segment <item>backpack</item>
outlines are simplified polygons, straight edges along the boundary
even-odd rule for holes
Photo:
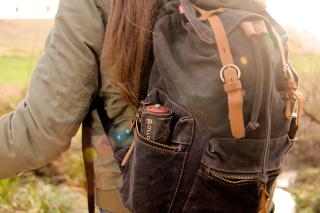
[[[293,144],[301,118],[304,98],[297,88],[298,78],[287,60],[288,51],[282,37],[284,31],[268,15],[264,16],[244,11],[224,8],[208,11],[198,8],[188,0],[166,2],[165,9],[159,16],[154,27],[153,40],[154,63],[151,70],[147,97],[143,100],[134,120],[134,141],[131,146],[116,152],[115,157],[123,174],[123,184],[120,191],[125,206],[132,212],[145,213],[171,213],[227,212],[266,213],[271,205],[270,199],[276,179],[280,173],[283,159]],[[157,117],[156,110],[164,112]]]

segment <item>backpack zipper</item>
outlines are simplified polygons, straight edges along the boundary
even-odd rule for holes
[[[266,107],[267,105],[266,114],[266,124],[267,122],[266,131],[266,141],[264,150],[263,165],[262,172],[265,176],[266,174],[266,166],[268,158],[270,141],[271,131],[271,118],[272,98],[272,89],[273,83],[272,78],[273,80],[272,66],[270,56],[267,52],[267,42],[266,37],[262,37],[262,41],[265,57],[268,64],[269,84],[267,96],[267,102]]]
[[[254,37],[251,38],[251,42],[253,46],[256,62],[256,67],[257,71],[256,72],[256,85],[255,90],[254,101],[252,107],[252,111],[250,120],[247,125],[246,128],[246,134],[247,132],[256,130],[259,126],[258,118],[260,113],[262,103],[263,89],[264,85],[263,78],[263,64],[261,51],[259,46],[259,42],[258,38],[254,36]]]
[[[255,51],[257,63],[257,75],[263,74],[266,67],[266,63],[268,63],[268,84],[265,85],[268,89],[267,93],[266,112],[266,139],[263,154],[262,170],[262,174],[260,178],[261,182],[265,184],[268,182],[268,177],[266,173],[266,166],[268,158],[268,151],[270,142],[271,128],[271,118],[272,96],[272,89],[273,83],[272,79],[273,77],[271,68],[272,68],[271,60],[269,54],[267,54],[267,37],[265,36],[256,38],[252,38],[252,43]],[[255,95],[259,95],[255,99],[253,106],[251,117],[251,121],[248,123],[257,124],[257,125],[249,125],[249,127],[252,126],[255,128],[258,126],[257,119],[259,114],[261,104],[262,90],[262,85],[257,85],[261,87],[257,90]],[[261,61],[266,57],[266,62]],[[257,80],[262,78],[257,76]],[[262,45],[258,45],[261,41]],[[259,84],[259,82],[256,83]]]
[[[138,130],[137,128],[137,134],[138,138],[142,139],[142,142],[144,142],[150,145],[156,146],[157,147],[166,149],[176,151],[182,151],[183,149],[182,145],[172,146],[167,145],[159,143],[156,142],[146,138],[147,137],[142,136]]]
[[[207,167],[204,169],[206,174],[210,176],[231,184],[236,184],[250,182],[256,182],[260,181],[261,177],[259,174],[249,175],[243,175],[239,174],[235,175],[223,173],[216,170],[212,168]],[[276,170],[268,172],[268,175],[270,178],[279,175],[281,170]]]
[[[213,169],[207,168],[206,168],[205,172],[210,176],[214,177],[228,183],[233,184],[237,184],[247,182],[254,182],[259,180],[259,175],[249,176],[230,175],[228,175],[222,174]]]

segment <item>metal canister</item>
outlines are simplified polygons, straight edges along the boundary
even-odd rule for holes
[[[172,117],[172,111],[168,108],[159,104],[154,104],[156,105],[149,105],[143,106],[141,113],[141,124],[140,133],[148,140],[163,144],[169,144],[168,140],[170,135],[170,129]]]

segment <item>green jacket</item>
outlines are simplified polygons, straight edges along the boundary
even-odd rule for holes
[[[38,168],[57,158],[60,154],[68,149],[72,138],[76,133],[89,109],[93,97],[97,94],[104,98],[106,109],[110,118],[114,120],[117,131],[121,131],[130,126],[131,119],[134,113],[122,99],[117,88],[112,85],[103,77],[101,90],[98,89],[98,82],[101,56],[107,22],[113,0],[61,0],[54,26],[49,35],[46,42],[44,52],[34,71],[28,92],[28,96],[19,104],[15,112],[10,113],[0,118],[0,178],[5,178],[15,176],[22,172]],[[98,206],[114,212],[125,212],[115,189],[121,184],[121,177],[120,172],[113,158],[109,147],[103,147],[103,140],[104,134],[96,112],[92,112],[94,133],[93,144],[97,151],[97,157],[94,163]],[[203,7],[222,6],[240,8],[248,4],[249,0],[192,0]],[[247,9],[256,11],[264,9],[264,0],[251,0]]]
[[[36,66],[30,84],[27,97],[19,104],[15,112],[10,113],[0,118],[0,178],[13,177],[22,172],[38,168],[52,161],[69,148],[72,137],[76,134],[85,116],[88,112],[93,97],[97,94],[105,98],[105,107],[109,116],[120,129],[124,126],[129,126],[134,112],[129,108],[121,98],[118,90],[106,81],[102,80],[102,88],[98,91],[99,66],[107,22],[112,2],[111,0],[61,0],[54,26],[47,39],[43,54]],[[120,172],[108,147],[101,147],[101,142],[104,134],[95,111],[93,113],[93,134],[94,132],[93,143],[97,150],[97,157],[94,163],[95,170],[98,206],[105,207],[100,201],[114,197],[115,190],[121,182]]]

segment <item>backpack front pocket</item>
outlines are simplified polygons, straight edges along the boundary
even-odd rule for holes
[[[187,153],[159,147],[142,138],[138,135],[135,139],[136,143],[134,151],[129,162],[124,171],[123,184],[120,191],[123,197],[125,205],[133,212],[168,212],[172,201],[176,191],[183,168]]]
[[[218,212],[216,213],[228,212],[248,212],[257,213],[260,208],[260,204],[261,188],[263,184],[261,180],[265,179],[262,174],[263,159],[265,144],[265,139],[245,139],[241,140],[231,139],[212,139],[206,146],[203,153],[200,167],[187,201],[183,212]],[[286,136],[270,140],[269,156],[279,155],[278,157],[267,160],[266,167],[267,178],[266,183],[269,194],[275,181],[280,172],[282,160],[292,144]]]
[[[134,140],[134,148],[131,157],[123,169],[123,183],[120,191],[123,201],[127,208],[133,212],[146,213],[162,213],[169,212],[180,182],[187,157],[189,148],[193,139],[193,134],[194,122],[191,116],[183,109],[177,105],[164,93],[157,91],[156,100],[153,100],[152,103],[158,103],[171,109],[173,115],[169,138],[163,143],[156,142],[140,133],[140,125],[137,125]],[[123,158],[123,154],[119,153],[119,163]]]

